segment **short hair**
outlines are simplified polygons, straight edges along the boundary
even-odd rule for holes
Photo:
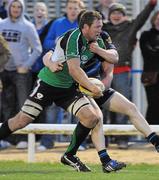
[[[154,29],[155,25],[154,23],[159,13],[159,11],[156,11],[153,15],[151,19],[151,24]]]
[[[78,3],[78,4],[81,9],[85,9],[85,5],[83,1],[81,0],[68,0],[66,1],[66,5],[69,3]]]
[[[81,16],[79,22],[79,27],[81,30],[84,26],[84,24],[88,24],[86,25],[91,26],[93,24],[94,20],[98,19],[96,20],[102,20],[102,17],[100,13],[96,11],[92,11],[94,10],[90,11],[85,11]]]

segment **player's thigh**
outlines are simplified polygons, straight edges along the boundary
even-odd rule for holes
[[[125,97],[121,94],[117,92],[115,92],[109,102],[109,104],[108,108],[110,111],[120,113],[127,114],[128,111],[133,107],[133,103],[130,101]]]

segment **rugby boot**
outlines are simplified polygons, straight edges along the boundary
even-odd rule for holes
[[[81,172],[89,172],[92,170],[90,168],[83,163],[82,163],[78,157],[74,155],[75,156],[67,156],[65,153],[61,158],[61,163],[64,163],[62,164],[67,165],[73,167],[76,171]]]
[[[109,173],[114,171],[115,172],[120,170],[125,167],[126,167],[126,164],[122,162],[119,162],[115,160],[111,160],[107,163],[102,165],[103,171],[105,173]]]

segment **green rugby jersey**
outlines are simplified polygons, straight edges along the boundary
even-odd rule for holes
[[[56,46],[54,53],[55,53],[57,60],[59,57],[60,61],[66,61],[63,64],[63,70],[61,71],[56,72],[52,72],[48,69],[50,68],[45,67],[41,70],[38,76],[41,79],[46,83],[55,87],[65,88],[69,88],[74,82],[73,78],[70,75],[68,70],[68,66],[66,62],[67,61],[70,59],[75,58],[81,59],[80,60],[80,62],[81,68],[92,59],[95,55],[95,54],[90,51],[89,48],[89,43],[82,34],[79,28],[76,29],[68,32],[64,34],[64,36],[59,39]],[[102,48],[105,49],[105,45],[102,39],[102,38],[99,37],[97,40],[98,45]],[[61,60],[61,56],[64,59],[62,60]]]

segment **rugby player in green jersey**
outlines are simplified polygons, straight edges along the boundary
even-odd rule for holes
[[[97,56],[99,57],[94,58],[94,56],[90,61],[90,63],[88,62],[84,65],[82,67],[86,72],[88,76],[95,77],[100,77],[100,70],[102,66],[105,73],[105,76],[103,80],[103,81],[106,87],[106,91],[104,92],[102,97],[95,99],[97,103],[101,108],[101,104],[102,105],[106,106],[108,110],[115,112],[122,113],[128,116],[133,125],[151,142],[155,145],[157,151],[159,151],[159,148],[158,143],[159,145],[158,135],[152,132],[149,126],[144,118],[138,110],[136,106],[123,96],[119,93],[110,88],[111,81],[113,77],[113,69],[114,65],[106,62],[107,61],[103,61],[100,65],[101,57]],[[53,55],[53,51],[48,52],[44,57],[44,63],[52,72],[56,72],[62,70],[63,66],[63,64],[60,59],[56,55],[56,48]],[[101,35],[102,38],[105,43],[106,49],[114,49],[114,47],[109,36],[106,32],[102,32]],[[66,153],[67,154],[71,153],[72,142],[74,141],[72,141]],[[92,46],[93,42],[89,45],[91,52],[95,52],[94,47],[92,49]],[[109,171],[111,171],[115,170],[114,165],[115,164],[111,164],[111,170],[109,167]],[[65,161],[65,154],[62,158],[62,161],[66,162]],[[105,153],[102,154],[103,158]],[[112,161],[114,160],[111,160],[108,164]],[[100,155],[100,151],[99,153],[99,157]]]

